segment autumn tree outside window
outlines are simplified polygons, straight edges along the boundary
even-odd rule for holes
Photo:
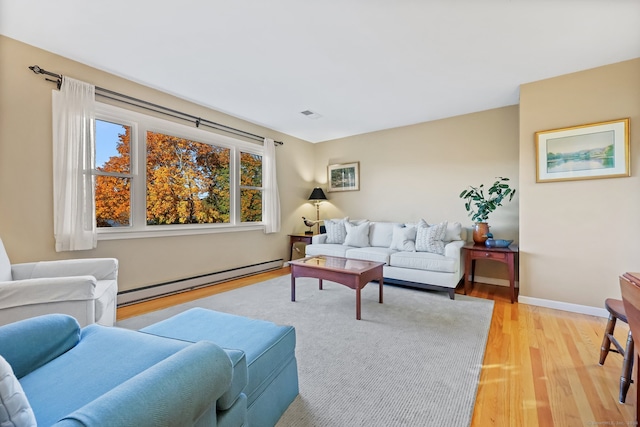
[[[262,146],[111,106],[101,105],[97,112],[96,133],[96,165],[94,171],[96,179],[96,220],[101,238],[107,238],[111,235],[135,234],[141,237],[148,233],[191,234],[210,231],[228,231],[260,225],[262,220],[262,157]]]

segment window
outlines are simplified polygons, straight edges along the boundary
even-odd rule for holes
[[[211,145],[161,133],[147,131],[146,140],[146,225],[221,223],[230,223],[230,149]]]
[[[241,222],[258,222],[262,221],[262,156],[256,154],[241,152],[240,171],[241,217]]]
[[[131,167],[131,126],[96,119],[96,158],[95,177],[96,219],[98,227],[121,227],[131,225],[131,182],[132,178]]]
[[[96,124],[96,217],[100,239],[198,233],[258,228],[262,225],[262,145],[254,144],[153,117],[99,103]]]

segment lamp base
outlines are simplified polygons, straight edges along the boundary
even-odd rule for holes
[[[315,233],[312,231],[305,231],[304,234],[307,235],[312,235]]]

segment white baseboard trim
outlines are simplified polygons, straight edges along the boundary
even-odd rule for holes
[[[149,286],[137,289],[119,292],[117,296],[117,305],[121,306],[139,302],[194,289],[201,287],[213,285],[233,279],[271,270],[282,268],[283,260],[278,260],[270,261],[202,275]]]
[[[581,305],[551,300],[537,298],[524,296],[518,296],[518,302],[524,304],[543,307],[577,313],[595,316],[599,317],[608,318],[609,313],[605,308],[601,308]]]
[[[524,304],[549,308],[571,312],[608,318],[609,313],[605,308],[601,308],[581,305],[551,300],[530,297],[519,295],[518,302]],[[509,281],[504,279],[500,279],[476,276],[475,282],[508,287],[509,285]],[[519,283],[516,280],[516,287],[519,287]]]

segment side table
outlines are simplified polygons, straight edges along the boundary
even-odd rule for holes
[[[466,253],[465,262],[464,281],[464,294],[467,294],[467,289],[472,290],[475,278],[475,264],[477,259],[486,259],[501,262],[507,265],[508,269],[511,297],[511,303],[517,302],[519,290],[515,286],[516,257],[519,251],[517,245],[512,245],[502,248],[492,247],[488,247],[482,244],[467,243],[462,248]],[[471,274],[471,280],[469,283],[469,274]]]
[[[313,235],[307,234],[289,234],[290,242],[289,241],[290,255],[289,260],[293,259],[292,258],[293,252],[293,244],[297,242],[303,242],[307,244],[311,244]]]

